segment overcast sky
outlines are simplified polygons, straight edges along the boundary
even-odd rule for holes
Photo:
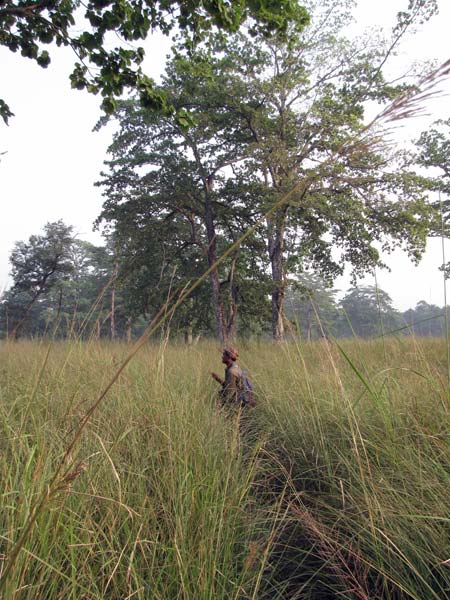
[[[45,71],[31,61],[0,48],[1,98],[7,101],[15,115],[7,128],[0,121],[0,152],[6,152],[0,159],[0,292],[10,284],[8,257],[15,241],[28,239],[30,235],[39,233],[47,222],[61,219],[72,225],[80,238],[101,244],[101,236],[92,230],[92,225],[102,206],[101,190],[92,185],[98,179],[112,134],[111,128],[104,128],[99,133],[92,130],[100,114],[99,98],[71,89],[68,78],[74,58],[69,49],[58,49],[53,53],[51,66]],[[420,299],[443,305],[443,281],[438,268],[442,263],[441,240],[431,240],[426,254],[419,267],[413,267],[405,253],[397,252],[387,259],[392,271],[377,273],[378,285],[390,294],[396,307],[403,310],[415,305]],[[450,0],[439,0],[441,12],[405,43],[402,59],[406,64],[415,59],[434,58],[442,62],[450,57]],[[392,23],[398,11],[407,7],[409,0],[360,0],[356,14],[359,29]],[[436,119],[450,117],[449,98],[445,97],[428,104],[429,117],[410,121],[402,127],[400,137],[415,138]],[[155,78],[162,71],[170,45],[167,39],[159,35],[149,41],[145,66],[148,74]],[[336,281],[336,287],[344,289],[350,285],[346,276]],[[369,276],[363,283],[374,284],[374,278]],[[443,89],[450,93],[450,82]],[[450,261],[450,246],[446,253]]]

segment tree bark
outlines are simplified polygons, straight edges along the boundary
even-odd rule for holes
[[[207,177],[204,182],[206,199],[204,205],[204,213],[208,244],[207,251],[207,255],[208,267],[212,267],[215,263],[217,259],[217,254],[216,233],[215,226],[211,204],[208,196],[212,189],[213,185],[213,181],[212,177]],[[216,317],[216,325],[219,339],[223,344],[227,339],[223,305],[220,299],[220,285],[218,268],[214,267],[210,274],[210,278],[212,293],[212,298],[214,310]]]
[[[113,278],[112,282],[111,295],[111,306],[110,329],[110,334],[111,340],[115,339],[116,330],[115,329],[115,314],[116,308],[115,304],[116,282],[118,271],[118,267],[119,267],[117,258],[115,258],[114,263]]]
[[[268,247],[273,285],[272,298],[272,330],[274,341],[283,341],[285,336],[283,310],[285,291],[284,260],[283,254],[284,246],[285,220],[286,210],[281,209],[270,221],[268,225],[269,234],[268,239]]]
[[[235,282],[234,276],[237,259],[237,254],[233,259],[231,266],[228,280],[229,284],[229,305],[228,316],[226,324],[226,340],[231,342],[235,340],[237,332],[238,301],[238,288]]]
[[[131,317],[127,317],[126,322],[126,339],[129,344],[130,344],[132,335],[131,334],[131,329],[132,321]]]
[[[193,344],[193,337],[192,328],[191,326],[187,326],[184,333],[184,338],[185,344],[190,346],[191,345]]]

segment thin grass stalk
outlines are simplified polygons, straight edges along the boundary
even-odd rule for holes
[[[445,244],[444,226],[443,211],[443,207],[441,197],[441,192],[439,191],[440,214],[441,220],[441,234],[442,256],[443,280],[444,303],[445,315],[445,322],[446,344],[447,368],[447,384],[450,388],[450,345],[449,324],[448,315],[447,298],[446,275]]]
[[[318,324],[321,332],[322,338],[326,346],[326,350],[335,375],[336,380],[339,386],[343,397],[346,397],[345,389],[336,364],[333,356],[330,349],[330,342],[328,334],[325,332],[319,312],[318,308],[315,302],[311,296],[310,301],[314,311],[316,318]]]

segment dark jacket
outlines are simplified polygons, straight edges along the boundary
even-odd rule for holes
[[[222,403],[223,404],[238,404],[238,395],[241,384],[242,372],[239,366],[235,362],[226,368],[225,373],[225,379],[222,385],[222,389],[219,393]]]

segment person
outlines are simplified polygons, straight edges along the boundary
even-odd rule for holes
[[[254,406],[255,403],[250,383],[244,371],[242,371],[237,363],[239,353],[237,349],[231,346],[226,346],[222,352],[222,363],[226,366],[225,373],[225,379],[220,378],[216,373],[212,372],[211,375],[217,382],[221,384],[222,388],[219,393],[219,397],[222,405],[247,405]]]

